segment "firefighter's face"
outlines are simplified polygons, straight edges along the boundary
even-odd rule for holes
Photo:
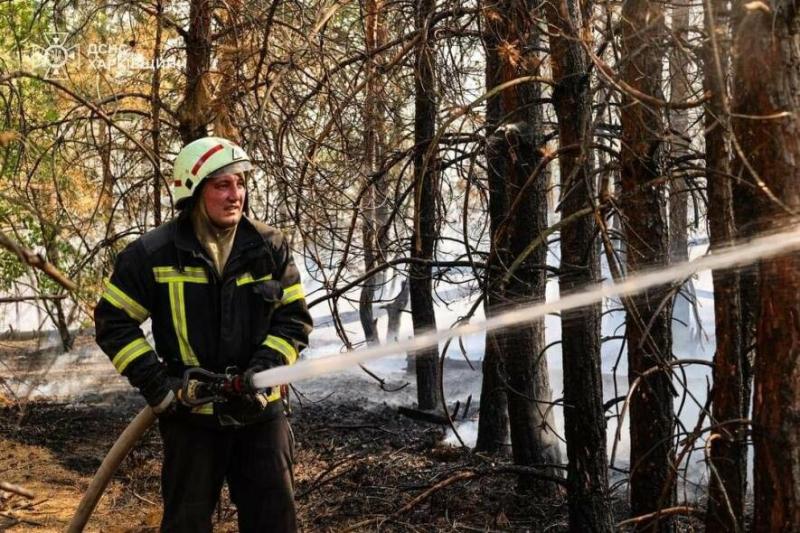
[[[202,196],[208,215],[212,223],[221,228],[227,228],[238,224],[242,216],[246,192],[245,177],[241,174],[223,174],[213,178],[203,187]]]

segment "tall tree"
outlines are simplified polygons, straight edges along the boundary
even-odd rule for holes
[[[671,108],[669,113],[670,163],[669,199],[669,254],[670,262],[682,262],[688,260],[688,226],[689,186],[684,168],[691,157],[691,149],[688,108]],[[690,4],[686,2],[679,2],[671,6],[672,22],[672,37],[678,42],[670,48],[669,66],[670,74],[670,101],[677,103],[688,101],[691,94],[691,84],[689,78],[689,58],[686,52],[690,20]],[[674,302],[673,316],[688,325],[691,319],[691,299],[695,298],[691,277],[684,285]]]
[[[734,272],[713,271],[716,348],[714,358],[712,400],[712,420],[715,425],[710,436],[711,442],[710,459],[712,468],[710,477],[706,525],[706,531],[743,531],[743,524],[747,457],[745,428],[739,421],[746,417],[748,398],[745,398],[744,373],[746,355],[741,345],[741,314],[738,273]],[[725,0],[711,0],[705,3],[704,15],[706,40],[703,51],[704,90],[712,96],[705,109],[706,178],[708,190],[708,215],[710,246],[714,250],[733,243],[735,235],[730,157],[729,119],[730,111],[726,73],[729,67],[729,25],[728,18],[729,2]]]
[[[674,496],[673,434],[674,412],[668,362],[671,358],[671,307],[667,287],[657,287],[630,298],[626,315],[626,330],[628,357],[629,384],[636,387],[630,398],[631,470],[630,478],[631,508],[633,516],[649,514],[670,504]],[[648,105],[625,92],[621,111],[622,151],[621,185],[624,197],[621,203],[625,221],[623,229],[627,245],[626,261],[628,274],[648,268],[667,264],[669,255],[668,230],[665,209],[664,161],[663,124],[662,110]],[[622,78],[633,90],[661,99],[663,48],[661,41],[664,34],[663,3],[653,0],[630,0],[623,5],[621,20],[622,40]],[[671,519],[658,516],[644,524],[659,531],[671,531]]]
[[[410,295],[413,327],[416,334],[436,328],[432,290],[432,266],[430,262],[433,258],[435,241],[437,236],[436,203],[438,184],[438,159],[432,142],[435,132],[437,88],[435,74],[435,52],[431,29],[432,20],[435,12],[435,0],[416,0],[416,29],[421,35],[416,46],[415,63],[414,192],[414,233],[412,241],[412,257],[425,262],[414,262],[410,269]],[[418,404],[421,409],[434,409],[439,402],[439,371],[437,346],[433,346],[416,353],[416,367]]]
[[[579,41],[583,22],[577,2],[573,0],[551,0],[544,5],[549,26],[551,60],[554,82],[553,101],[558,121],[560,153],[559,160],[562,193],[561,206],[562,220],[569,221],[561,230],[560,294],[567,295],[599,280],[600,268],[595,241],[596,225],[593,217],[579,214],[581,210],[592,206],[592,198],[596,193],[590,170],[589,146],[591,142],[591,93],[589,89],[588,58]],[[570,532],[590,531],[609,532],[613,530],[608,488],[606,442],[601,369],[600,304],[579,308],[561,314],[562,356],[564,375],[564,420],[568,461],[568,495]]]
[[[502,306],[517,305],[545,298],[546,246],[540,246],[530,254],[526,249],[547,227],[547,204],[545,175],[535,173],[543,149],[541,91],[539,82],[529,81],[503,90],[490,97],[488,106],[497,106],[498,114],[486,118],[499,117],[500,123],[489,123],[487,155],[491,202],[508,208],[504,211],[490,206],[492,216],[501,217],[493,223],[500,228],[492,234],[492,248],[506,268],[523,255],[528,255],[513,272],[504,273],[504,282],[501,288]],[[532,324],[505,332],[501,338],[493,337],[502,350],[513,457],[516,464],[529,465],[560,462],[558,442],[554,432],[552,412],[548,405],[551,398],[544,339],[544,321],[539,319]],[[536,75],[540,62],[535,52],[539,44],[538,30],[533,17],[536,3],[524,0],[504,0],[485,4],[483,9],[487,26],[486,49],[495,53],[487,57],[487,90],[520,77]]]
[[[361,200],[362,222],[362,238],[364,250],[364,271],[369,271],[378,265],[385,262],[385,251],[378,240],[379,230],[382,225],[380,214],[386,211],[379,207],[385,204],[382,192],[383,184],[378,175],[378,170],[383,126],[381,88],[382,80],[374,51],[385,42],[384,9],[383,0],[366,0],[364,22],[365,48],[369,58],[366,62],[365,69],[366,80],[364,102],[364,151],[362,165],[365,190]],[[373,303],[381,281],[382,276],[373,276],[364,282],[359,299],[359,315],[366,341],[371,344],[377,343],[379,338],[373,311]]]
[[[733,122],[738,157],[742,158],[745,180],[757,187],[758,197],[754,206],[758,230],[769,231],[796,223],[800,207],[800,104],[800,12],[796,3],[767,0],[757,5],[736,3],[734,16],[739,18],[734,44],[734,88]],[[755,531],[800,531],[800,387],[800,275],[800,254],[795,253],[761,262],[759,268],[759,319],[757,328],[753,424],[755,513],[753,522]]]

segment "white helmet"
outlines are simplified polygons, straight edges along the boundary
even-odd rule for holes
[[[179,207],[186,200],[191,197],[205,179],[221,173],[239,173],[249,171],[253,168],[249,157],[241,147],[226,139],[218,137],[206,137],[195,140],[183,147],[176,157],[174,164],[171,191],[175,205]]]

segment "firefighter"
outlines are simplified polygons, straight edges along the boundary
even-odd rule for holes
[[[246,204],[246,178],[253,167],[244,149],[225,139],[207,136],[184,146],[175,160],[171,190],[180,215],[129,244],[117,257],[114,271],[95,310],[96,340],[118,371],[127,378],[159,416],[159,427],[163,442],[162,489],[164,508],[161,531],[211,532],[211,516],[218,501],[223,481],[227,481],[242,532],[296,531],[292,469],[293,437],[283,410],[280,389],[260,390],[253,387],[252,376],[259,371],[294,362],[307,344],[312,325],[299,276],[286,241],[278,230],[242,215]],[[181,378],[187,369],[198,367],[216,373],[241,374],[245,394],[193,407],[186,405]],[[150,317],[154,344],[149,343],[140,326]]]

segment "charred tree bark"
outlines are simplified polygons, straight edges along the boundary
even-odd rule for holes
[[[161,157],[161,146],[160,137],[161,129],[160,114],[161,110],[160,89],[161,83],[162,25],[163,5],[162,0],[157,0],[155,5],[156,11],[156,24],[153,48],[153,73],[151,81],[150,107],[152,120],[151,129],[151,138],[153,150],[153,191],[152,195],[154,226],[158,227],[162,224],[161,209],[161,191],[163,176],[160,165]]]
[[[745,354],[741,345],[741,314],[738,273],[734,272],[713,271],[716,348],[713,367],[712,420],[716,427],[710,435],[711,443],[710,455],[711,469],[706,525],[707,532],[743,531],[747,456],[745,427],[737,421],[746,418],[744,375]],[[730,110],[726,75],[729,67],[729,43],[728,2],[724,0],[712,0],[706,3],[704,16],[707,39],[703,50],[704,68],[704,88],[712,97],[705,110],[706,177],[708,190],[708,214],[710,247],[715,250],[731,244],[735,239],[730,157],[729,120]]]
[[[478,432],[476,443],[476,450],[491,453],[508,452],[509,434],[509,426],[507,396],[503,355],[503,333],[499,331],[487,331],[483,363]],[[486,156],[488,172],[490,233],[494,236],[498,234],[508,213],[509,205],[505,176],[498,171],[502,164],[503,154],[498,154],[487,136]],[[491,239],[490,244],[489,266],[486,271],[485,298],[484,308],[487,318],[497,313],[502,306],[503,298],[501,285],[503,264],[508,264],[508,248],[498,239]],[[492,87],[498,83],[495,75],[499,61],[495,38],[488,28],[484,37],[486,44],[486,87]],[[499,98],[488,98],[486,113],[487,131],[495,131],[500,122],[502,114]]]
[[[570,532],[613,532],[611,509],[608,494],[606,439],[601,370],[601,306],[598,304],[562,313],[561,320],[564,381],[564,421],[567,445],[569,524]],[[562,220],[591,205],[591,199],[597,192],[590,173],[589,145],[591,141],[591,95],[589,91],[588,58],[579,42],[582,19],[576,0],[552,0],[545,5],[550,37],[551,63],[555,85],[553,101],[558,121],[560,146],[582,146],[579,150],[562,154],[559,158],[561,181],[561,211]],[[561,229],[561,264],[560,293],[565,296],[599,280],[600,268],[595,240],[596,226],[593,217],[581,217]]]
[[[211,62],[212,47],[211,32],[211,19],[212,5],[210,0],[191,0],[189,15],[189,27],[185,38],[186,52],[186,75],[183,99],[178,110],[179,122],[178,129],[184,145],[208,135],[207,126],[211,119],[209,90],[207,78]]]
[[[747,180],[758,185],[758,198],[754,205],[757,216],[756,225],[760,231],[769,231],[797,223],[797,216],[800,211],[800,120],[797,114],[800,104],[800,13],[796,4],[767,0],[763,7],[736,5],[740,20],[733,47],[738,53],[734,55],[734,131],[739,146],[747,148],[745,168]],[[762,261],[759,266],[759,294],[760,304],[756,343],[755,384],[753,410],[753,438],[755,454],[754,483],[755,514],[753,523],[755,531],[800,531],[800,392],[800,253]]]
[[[670,109],[669,120],[671,145],[670,157],[669,208],[669,230],[670,262],[683,262],[688,260],[688,205],[690,196],[685,172],[681,167],[687,164],[685,160],[690,153],[689,120],[688,109]],[[672,7],[672,34],[683,46],[672,46],[669,60],[670,76],[670,101],[678,103],[688,101],[692,93],[688,76],[688,58],[685,50],[688,40],[690,4],[681,2]],[[691,302],[695,298],[691,277],[683,286],[674,301],[673,316],[688,327],[692,319]]]
[[[525,83],[509,88],[490,98],[490,105],[498,105],[501,124],[490,124],[487,154],[489,164],[490,184],[504,181],[504,187],[490,190],[490,204],[497,200],[511,207],[504,214],[493,208],[492,213],[503,217],[499,230],[492,235],[493,249],[499,251],[499,261],[507,268],[546,227],[547,206],[545,177],[540,175],[530,183],[529,178],[540,159],[543,141],[540,129],[542,120],[541,91],[538,83]],[[513,457],[516,464],[529,465],[560,462],[558,442],[554,432],[552,410],[549,405],[551,395],[544,346],[544,322],[539,320],[527,326],[513,329],[496,338],[502,350]],[[510,0],[485,4],[487,63],[487,90],[520,76],[536,74],[539,63],[535,51],[539,43],[538,30],[533,19],[534,3],[521,0]],[[528,256],[500,290],[503,306],[528,303],[545,297],[545,281],[546,247],[540,247]],[[521,485],[530,485],[530,480],[520,479]],[[505,250],[510,261],[503,260]]]
[[[415,104],[414,197],[414,233],[412,243],[412,257],[427,260],[433,260],[435,240],[437,236],[436,201],[438,186],[438,171],[436,147],[431,145],[435,132],[436,104],[435,56],[429,30],[435,9],[435,0],[417,0],[416,26],[422,37],[416,47]],[[413,326],[415,334],[431,330],[436,328],[432,294],[432,267],[429,261],[423,264],[414,262],[410,269],[410,296]],[[438,383],[439,379],[438,348],[434,346],[416,353],[416,368],[418,401],[419,409],[434,409],[440,401]]]
[[[380,117],[380,75],[374,59],[366,61],[366,87],[364,105],[364,157],[362,165],[366,191],[361,200],[362,220],[362,238],[364,250],[364,267],[366,272],[384,262],[383,251],[377,240],[379,226],[377,206],[382,203],[380,198],[379,187],[374,178],[374,174],[378,169],[377,159],[380,140],[380,126],[382,121]],[[373,311],[375,296],[382,281],[382,276],[372,276],[363,284],[359,300],[359,315],[367,344],[375,344],[380,341]],[[379,0],[368,0],[365,4],[365,47],[368,54],[381,45],[381,25],[383,2]]]
[[[743,352],[742,370],[743,374],[743,413],[746,418],[750,414],[753,380],[753,367],[756,354],[756,332],[759,310],[758,296],[759,292],[759,277],[757,268],[753,266],[742,270],[738,273],[739,279],[739,294],[741,319],[739,343]],[[741,141],[738,149],[733,151],[731,163],[733,178],[732,189],[735,232],[737,240],[744,241],[756,235],[758,214],[757,210],[758,196],[758,186],[747,168],[747,163],[742,158]],[[739,35],[746,10],[741,0],[731,0],[731,19],[732,35]],[[735,91],[731,108],[737,107],[739,88],[734,85]],[[739,138],[735,133],[733,138]]]
[[[657,287],[630,298],[626,316],[629,381],[631,386],[637,384],[630,401],[631,466],[630,485],[632,515],[637,516],[652,513],[671,504],[675,490],[672,473],[674,456],[673,445],[674,410],[669,367],[665,364],[672,358],[671,311],[668,287]],[[624,235],[627,243],[626,263],[629,275],[642,270],[667,264],[669,257],[669,244],[665,205],[665,187],[662,179],[664,167],[663,118],[659,109],[651,108],[625,94],[621,114],[622,136],[622,161],[621,176],[623,196]],[[662,64],[663,8],[661,3],[651,0],[630,0],[624,4],[622,12],[622,77],[633,88],[646,94],[661,97]],[[670,518],[658,516],[641,524],[643,531],[671,531],[673,527]],[[653,368],[659,368],[646,376],[642,374]]]

